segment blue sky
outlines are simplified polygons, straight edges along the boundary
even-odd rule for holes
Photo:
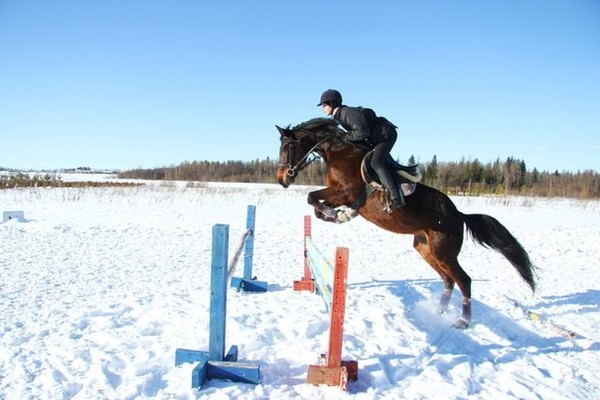
[[[600,172],[600,2],[595,0],[383,1],[238,1],[128,0],[66,1],[0,0],[0,167],[46,169],[80,167],[130,169],[168,166],[195,160],[252,160],[278,157],[279,138],[275,125],[294,125],[324,114],[315,106],[322,91],[334,87],[342,92],[346,105],[367,105],[399,126],[399,138],[391,154],[404,163],[412,154],[418,161],[429,162],[435,154],[439,162],[477,159],[485,163],[511,156],[525,161],[528,169],[572,171],[592,169]]]

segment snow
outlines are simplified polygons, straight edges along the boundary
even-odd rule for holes
[[[460,292],[455,292],[447,315],[439,316],[433,312],[443,288],[441,280],[412,248],[412,236],[390,234],[359,218],[338,226],[313,219],[313,236],[323,254],[333,257],[336,246],[350,247],[350,256],[343,358],[359,362],[359,381],[349,383],[347,392],[306,384],[307,368],[327,349],[328,317],[320,296],[292,291],[292,282],[302,276],[303,215],[312,214],[305,195],[314,188],[298,186],[287,189],[274,185],[155,183],[137,187],[102,188],[20,189],[0,191],[0,211],[24,210],[25,222],[11,220],[0,225],[0,398],[7,399],[338,399],[436,399],[596,399],[600,397],[600,202],[525,198],[461,197],[452,198],[464,213],[485,213],[496,217],[520,240],[539,269],[538,291],[533,295],[508,262],[498,254],[467,239],[458,260],[473,279],[473,324],[463,332],[449,327],[460,314]],[[270,284],[267,294],[228,292],[226,346],[238,345],[240,360],[260,364],[261,384],[257,385],[211,380],[200,390],[190,388],[192,364],[174,365],[176,348],[208,350],[209,294],[212,226],[217,223],[230,224],[230,248],[236,247],[245,230],[247,204],[257,205],[254,250],[254,275]],[[577,334],[575,339],[568,339],[552,328],[555,324]],[[527,317],[526,310],[539,314],[541,322]],[[523,304],[517,308],[506,296]],[[237,266],[236,277],[241,275],[243,267]]]

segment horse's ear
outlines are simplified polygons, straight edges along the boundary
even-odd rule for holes
[[[281,136],[288,137],[291,135],[291,131],[288,129],[282,128],[277,125],[275,125],[279,132],[280,132]]]

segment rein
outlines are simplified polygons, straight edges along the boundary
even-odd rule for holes
[[[290,160],[293,160],[294,152],[296,144],[300,142],[299,139],[285,138],[285,140],[289,141],[287,157],[287,164],[279,164],[279,166],[286,167],[287,171],[286,172],[288,176],[295,176],[297,172],[301,171],[309,165],[316,160],[321,158],[320,154],[316,153],[316,149],[324,142],[331,137],[327,137],[318,142],[294,165],[290,164]],[[313,158],[308,158],[313,154]]]

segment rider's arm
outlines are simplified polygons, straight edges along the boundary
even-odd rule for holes
[[[347,139],[353,142],[361,142],[370,138],[371,132],[364,114],[361,109],[353,107],[342,107],[339,118],[340,124],[347,130],[348,134]]]

